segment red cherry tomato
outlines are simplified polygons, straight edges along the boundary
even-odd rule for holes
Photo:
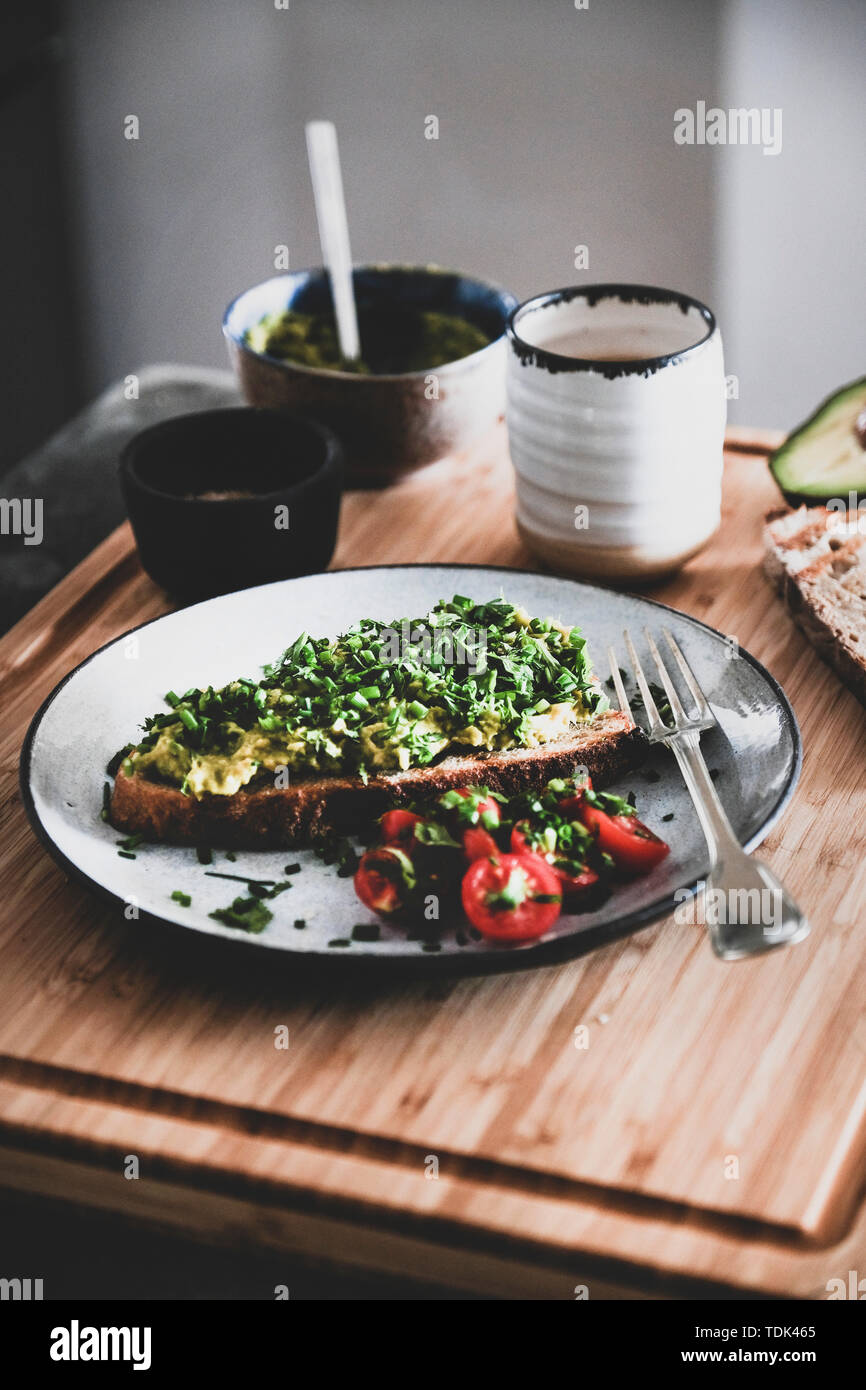
[[[590,778],[587,774],[573,793],[563,798],[558,804],[558,809],[561,814],[568,819],[576,818],[585,800],[585,793],[592,790],[592,783]]]
[[[529,821],[523,820],[515,824],[512,828],[510,843],[511,852],[516,855],[538,852],[531,843],[528,835],[529,827]]]
[[[415,813],[402,809],[393,809],[386,812],[380,819],[382,841],[386,844],[398,844],[404,846],[411,844],[414,839],[415,827],[423,822],[423,817]]]
[[[463,851],[466,859],[470,862],[480,858],[486,858],[499,853],[499,847],[490,832],[479,825],[469,827],[463,831],[462,840]]]
[[[554,861],[551,865],[559,881],[565,906],[574,908],[587,905],[601,886],[600,875],[585,865],[577,874],[565,866],[565,861]]]
[[[482,934],[494,940],[528,940],[543,936],[555,922],[561,910],[561,891],[556,875],[549,865],[538,855],[499,854],[489,858],[475,860],[464,875],[462,889],[462,901],[467,917]]]
[[[511,837],[511,849],[514,854],[536,854],[541,856],[552,868],[558,879],[566,907],[584,906],[586,901],[601,884],[600,875],[585,864],[575,873],[575,863],[566,859],[555,851],[546,851],[533,844],[529,835],[529,822],[521,821],[513,827]]]
[[[611,855],[620,871],[627,876],[639,876],[647,873],[669,853],[669,846],[644,825],[636,816],[620,815],[611,815],[585,802],[580,812],[580,819],[596,837],[600,849]]]
[[[415,874],[410,860],[403,850],[395,846],[382,846],[367,851],[362,857],[354,878],[354,885],[357,896],[370,909],[383,916],[390,917],[398,914],[406,908],[415,885]]]

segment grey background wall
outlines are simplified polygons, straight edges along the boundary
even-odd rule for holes
[[[355,258],[436,261],[485,275],[523,294],[578,280],[629,279],[675,285],[717,307],[741,394],[730,415],[764,424],[793,424],[829,386],[866,370],[862,236],[866,199],[862,168],[858,39],[863,12],[860,0],[760,0],[610,0],[579,11],[567,0],[291,0],[286,11],[265,0],[69,0],[63,11],[66,40],[65,144],[73,201],[72,245],[80,311],[83,377],[90,393],[148,361],[224,362],[220,314],[233,293],[273,272],[274,246],[287,243],[293,268],[319,261],[303,134],[305,118],[327,115],[339,126]],[[784,107],[784,150],[775,159],[754,148],[679,147],[673,141],[673,112],[698,102]],[[123,121],[130,113],[140,117],[140,140],[124,140]],[[589,248],[589,270],[573,267],[578,243]],[[440,121],[439,140],[425,140],[425,117]]]
[[[783,114],[783,147],[778,157],[764,157],[758,149],[717,149],[718,256],[716,274],[729,368],[741,379],[736,419],[785,426],[796,424],[827,392],[866,372],[866,156],[863,59],[866,52],[866,3],[862,0],[733,0],[725,9],[721,63],[724,105],[781,107]]]

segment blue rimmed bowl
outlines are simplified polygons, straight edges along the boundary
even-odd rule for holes
[[[359,315],[400,310],[434,311],[465,319],[487,333],[491,342],[473,354],[429,370],[390,375],[359,375],[298,365],[251,349],[245,341],[247,332],[265,316],[290,309],[311,314],[332,312],[330,286],[324,269],[308,269],[276,276],[242,293],[228,306],[222,323],[230,358],[249,404],[288,409],[322,421],[336,432],[345,450],[347,486],[383,486],[443,457],[471,446],[505,411],[506,323],[518,300],[510,293],[480,280],[438,268],[395,265],[368,265],[354,269],[353,280]]]

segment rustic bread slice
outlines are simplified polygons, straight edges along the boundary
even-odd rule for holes
[[[466,785],[483,784],[505,794],[542,787],[550,778],[570,775],[579,764],[587,768],[596,786],[604,786],[645,758],[646,739],[624,713],[611,709],[564,737],[539,748],[449,757],[434,765],[373,777],[365,784],[359,778],[337,777],[301,780],[285,789],[268,786],[240,791],[230,796],[208,795],[199,800],[183,794],[176,787],[118,771],[111,800],[111,823],[119,830],[161,842],[232,848],[284,847],[362,828],[392,804]]]
[[[823,507],[802,507],[790,512],[769,515],[765,533],[765,571],[780,593],[792,617],[818,652],[864,705],[866,705],[866,523],[861,533],[856,513],[847,515]]]

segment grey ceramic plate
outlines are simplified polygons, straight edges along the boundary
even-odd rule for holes
[[[35,716],[22,749],[21,778],[24,800],[37,834],[60,865],[114,901],[120,914],[131,901],[141,914],[260,953],[382,964],[409,963],[474,971],[526,966],[569,956],[634,930],[673,907],[675,891],[693,886],[707,871],[706,845],[672,757],[661,749],[615,789],[636,794],[638,815],[670,842],[671,854],[647,877],[621,886],[593,913],[561,917],[548,936],[533,944],[502,946],[467,939],[458,921],[443,922],[439,952],[426,951],[399,929],[383,926],[380,940],[333,947],[372,916],[355,897],[352,884],[307,851],[238,852],[234,864],[216,850],[212,870],[277,879],[288,859],[302,863],[291,888],[273,901],[274,919],[260,936],[242,934],[211,919],[209,912],[227,905],[243,885],[209,877],[192,850],[143,845],[133,861],[117,856],[118,833],[99,819],[105,766],[115,750],[131,740],[144,717],[162,707],[165,691],[226,682],[239,675],[256,676],[263,664],[276,658],[303,628],[316,635],[336,635],[361,616],[386,620],[425,613],[438,599],[462,592],[481,602],[501,594],[538,616],[554,616],[583,628],[598,673],[606,678],[605,651],[610,642],[622,652],[622,629],[671,627],[711,701],[720,726],[703,737],[702,746],[734,828],[747,849],[760,843],[792,795],[801,764],[800,738],[794,715],[780,687],[755,659],[693,619],[645,599],[539,574],[469,566],[403,566],[342,571],[299,578],[210,600],[148,623],[96,652],[62,681]],[[191,894],[192,906],[183,908],[170,898],[176,888]]]

